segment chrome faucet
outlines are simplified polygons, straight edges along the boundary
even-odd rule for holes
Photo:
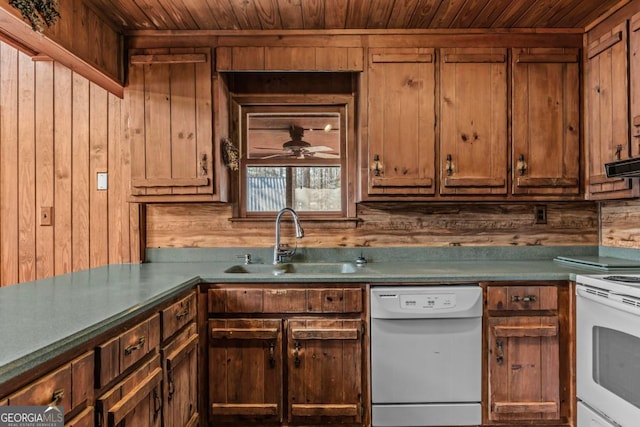
[[[273,259],[273,263],[276,264],[283,262],[284,257],[290,257],[295,253],[295,249],[291,250],[280,246],[280,225],[282,216],[285,212],[289,212],[293,218],[295,226],[295,236],[298,240],[304,236],[304,231],[300,223],[298,215],[293,209],[287,207],[280,210],[277,215],[275,223],[275,241]]]

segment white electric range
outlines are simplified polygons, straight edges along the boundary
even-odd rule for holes
[[[637,427],[640,416],[640,274],[600,274],[598,275],[578,275],[576,279],[576,341],[577,369],[576,374],[578,405],[578,427]]]

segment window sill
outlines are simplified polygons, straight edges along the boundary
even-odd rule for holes
[[[351,229],[356,228],[361,219],[357,218],[343,217],[331,217],[303,216],[299,218],[304,228],[308,223],[311,228]],[[243,227],[249,224],[256,224],[256,226],[264,226],[265,223],[271,224],[275,224],[275,215],[268,217],[250,217],[244,218],[236,217],[228,219],[230,222],[235,223],[242,224]],[[290,218],[283,218],[282,220],[285,224],[291,222]]]

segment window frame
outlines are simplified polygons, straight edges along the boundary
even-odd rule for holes
[[[354,190],[355,186],[356,154],[354,95],[315,94],[313,95],[231,95],[231,118],[232,140],[237,141],[239,152],[239,170],[234,188],[234,219],[271,220],[276,212],[255,212],[247,210],[247,196],[246,191],[248,166],[285,167],[341,166],[341,211],[328,212],[312,211],[299,211],[299,215],[306,220],[339,220],[356,218]],[[310,111],[319,107],[325,107],[327,112],[340,112],[340,130],[340,159],[295,159],[289,160],[285,158],[275,159],[247,159],[246,118],[248,114],[270,110],[280,112]]]

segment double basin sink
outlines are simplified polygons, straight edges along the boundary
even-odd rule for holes
[[[359,265],[355,263],[348,262],[308,263],[303,263],[260,264],[241,264],[233,265],[224,270],[225,273],[253,274],[270,275],[286,275],[290,274],[307,275],[330,275],[353,274],[371,274],[376,272],[367,266]]]

